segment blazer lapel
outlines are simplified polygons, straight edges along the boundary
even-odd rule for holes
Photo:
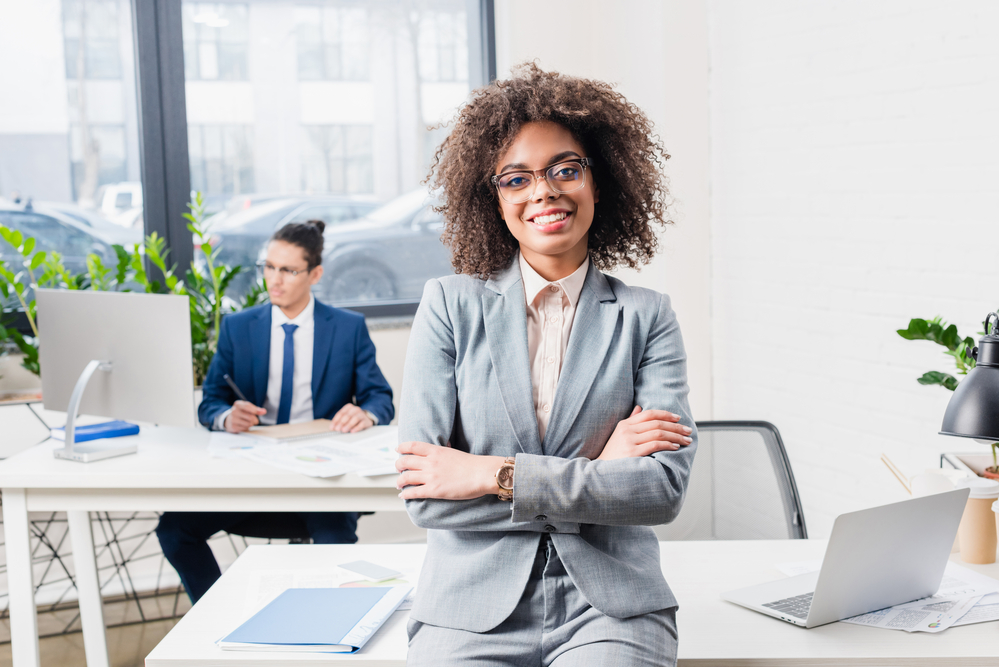
[[[253,384],[253,394],[252,398],[255,405],[263,406],[266,398],[269,371],[270,351],[271,306],[261,308],[260,313],[250,326],[250,334],[252,354],[251,361]]]
[[[559,378],[551,416],[543,444],[544,453],[553,456],[561,455],[564,441],[573,425],[602,365],[620,324],[620,307],[606,277],[591,263],[579,299],[561,372]]]
[[[334,316],[335,312],[332,308],[321,303],[317,300],[314,305],[314,331],[313,354],[313,364],[311,385],[314,409],[316,404],[316,400],[327,368],[329,364],[329,357],[333,348],[332,341],[335,331]]]
[[[534,406],[528,354],[528,346],[526,326],[526,303],[518,264],[516,257],[508,268],[487,281],[487,290],[482,297],[484,325],[492,364],[506,412],[518,440],[521,451],[525,453],[538,454],[542,452]]]

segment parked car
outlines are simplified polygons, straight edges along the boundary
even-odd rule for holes
[[[102,185],[97,191],[94,197],[94,202],[97,211],[107,219],[122,227],[131,227],[141,212],[143,205],[142,183],[133,180]]]
[[[402,195],[359,219],[331,227],[325,232],[323,258],[324,276],[314,289],[319,298],[330,304],[347,306],[396,301],[420,301],[426,280],[453,273],[449,252],[440,241],[444,219],[432,208],[439,203],[434,196],[421,189]]]
[[[86,256],[91,253],[98,255],[107,266],[116,263],[116,255],[112,247],[114,242],[101,232],[57,210],[40,205],[35,207],[30,200],[24,204],[16,204],[0,200],[0,224],[36,239],[36,249],[49,252],[56,251],[61,254],[64,266],[73,274],[87,273]],[[7,261],[15,272],[21,268],[21,256],[8,244],[0,238],[0,260]],[[9,308],[17,302],[15,298],[6,304]]]
[[[98,212],[82,208],[73,204],[54,202],[40,202],[35,205],[36,209],[57,211],[96,231],[113,244],[120,244],[130,249],[134,245],[143,242],[143,231],[141,227],[125,227],[109,220]]]
[[[246,269],[232,281],[229,294],[235,299],[245,293],[256,280],[255,263],[267,241],[276,230],[289,223],[320,219],[331,229],[355,219],[376,208],[377,204],[373,199],[330,195],[283,195],[274,199],[268,199],[271,195],[259,195],[265,201],[257,204],[255,199],[249,199],[251,205],[247,208],[229,207],[206,220],[206,226],[211,236],[212,245],[220,248],[218,261],[232,266],[239,265]],[[200,253],[196,253],[197,261],[202,261]]]

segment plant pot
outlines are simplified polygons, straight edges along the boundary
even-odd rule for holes
[[[989,466],[983,472],[981,476],[990,479],[999,480],[999,469],[995,466]]]

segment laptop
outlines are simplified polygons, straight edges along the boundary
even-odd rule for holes
[[[724,593],[722,599],[802,627],[810,628],[933,595],[939,588],[970,490],[964,488],[840,515],[834,523],[820,571]]]

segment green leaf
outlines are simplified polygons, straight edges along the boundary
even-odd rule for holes
[[[900,336],[908,340],[925,340],[929,329],[929,322],[922,319],[915,318],[910,320],[907,329],[900,329],[896,331]]]
[[[10,242],[15,248],[19,250],[22,246],[23,241],[24,237],[21,231],[15,230],[11,235]]]
[[[34,237],[30,237],[25,240],[23,247],[21,251],[22,256],[27,257],[32,251],[36,245],[36,241]]]
[[[945,373],[935,371],[931,371],[926,373],[916,380],[923,385],[940,385],[953,392],[958,387],[958,381],[952,376]]]
[[[33,271],[37,269],[46,261],[47,255],[46,251],[40,251],[35,254],[30,263],[30,267]]]

